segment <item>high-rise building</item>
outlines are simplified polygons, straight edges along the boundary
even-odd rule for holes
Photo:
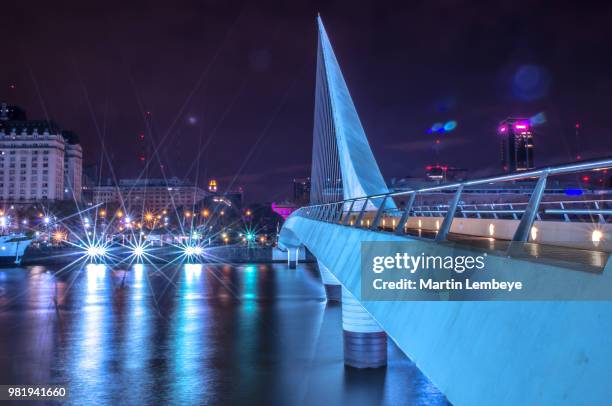
[[[310,199],[311,187],[311,182],[310,178],[294,178],[293,181],[293,202],[297,204],[305,204],[309,203]]]
[[[507,118],[498,125],[498,133],[501,139],[501,153],[502,169],[506,172],[512,172],[531,169],[534,169],[534,152],[533,135],[530,124],[529,119],[521,118]]]
[[[0,107],[0,200],[5,202],[26,203],[42,200],[81,199],[81,182],[82,150],[78,142],[78,138],[72,133],[62,131],[55,122],[44,120],[26,120],[25,113],[21,109],[2,103]]]

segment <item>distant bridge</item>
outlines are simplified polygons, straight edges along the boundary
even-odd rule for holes
[[[611,237],[612,206],[610,193],[586,200],[546,200],[546,185],[550,177],[611,168],[612,159],[577,163],[490,178],[391,193],[383,181],[320,17],[315,109],[311,205],[300,209],[288,218],[281,231],[279,245],[290,250],[305,246],[316,256],[329,299],[336,299],[341,285],[342,294],[345,364],[357,367],[378,367],[386,364],[387,334],[456,405],[577,404],[604,404],[609,402],[612,356],[609,337],[612,332],[612,303],[608,301],[519,301],[515,302],[403,301],[361,301],[361,248],[364,241],[409,242],[411,253],[431,252],[447,255],[488,252],[487,274],[501,280],[514,277],[551,286],[553,297],[571,288],[575,298],[606,299],[612,290]],[[485,184],[512,182],[531,179],[533,191],[524,202],[463,202],[463,191]]]

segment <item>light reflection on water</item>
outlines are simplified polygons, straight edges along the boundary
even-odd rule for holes
[[[358,371],[343,367],[342,351],[341,311],[339,306],[326,304],[323,290],[316,272],[311,265],[303,265],[297,270],[288,270],[286,265],[187,265],[157,269],[147,265],[135,265],[128,269],[114,269],[98,264],[55,275],[43,267],[0,269],[0,384],[69,384],[70,403],[103,405],[120,404],[314,404],[446,404],[445,397],[391,344],[389,366],[381,370]]]

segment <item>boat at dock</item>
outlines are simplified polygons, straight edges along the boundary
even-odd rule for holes
[[[11,265],[20,264],[24,253],[32,241],[33,240],[21,232],[16,234],[0,235],[0,265]]]

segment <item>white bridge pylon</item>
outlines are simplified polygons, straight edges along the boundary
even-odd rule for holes
[[[388,193],[388,189],[375,159],[327,34],[320,17],[318,17],[318,45],[313,142],[311,204],[325,203],[372,195]],[[378,207],[381,202],[374,201],[368,204],[371,208]],[[387,208],[395,208],[393,201],[388,198]]]

